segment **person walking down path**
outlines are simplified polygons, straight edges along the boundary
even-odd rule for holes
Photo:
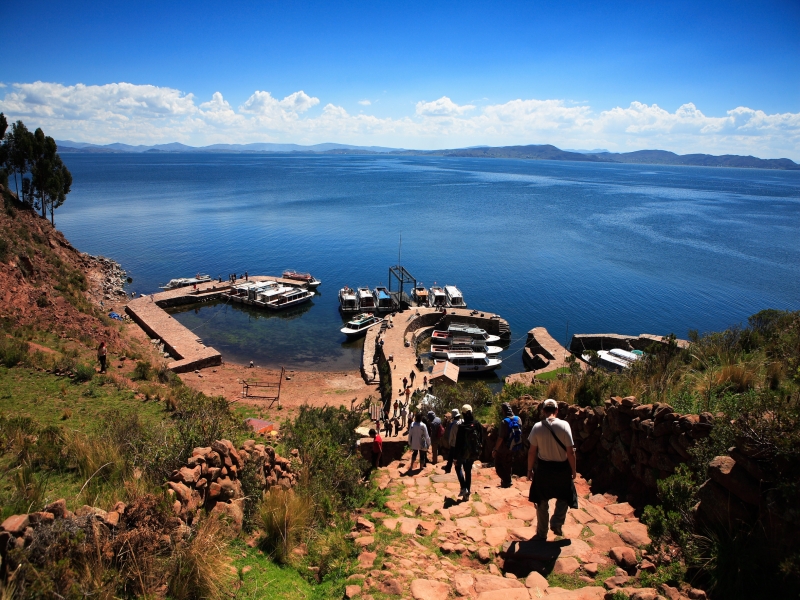
[[[438,461],[438,452],[440,440],[444,434],[444,428],[440,418],[432,410],[427,413],[427,420],[429,427],[429,433],[431,440],[431,451],[432,455],[431,462],[435,465]]]
[[[407,404],[404,404],[401,400],[400,405],[400,409],[399,413],[400,417],[401,427],[404,428],[406,427],[407,413]]]
[[[398,413],[399,403],[397,399],[394,401],[393,408],[393,417],[397,417]]]
[[[100,364],[100,373],[106,373],[107,349],[105,341],[101,341],[97,351],[97,357]]]
[[[410,474],[413,470],[415,461],[419,453],[420,459],[420,468],[426,467],[426,453],[427,449],[430,445],[430,437],[426,426],[422,421],[422,413],[420,412],[415,415],[414,421],[411,425],[408,432],[408,444],[412,451],[412,455],[409,468],[406,474]]]
[[[381,466],[382,448],[382,439],[379,433],[374,429],[369,429],[369,436],[373,437],[372,446],[372,465],[373,469],[377,469]]]
[[[406,377],[404,377],[402,381],[403,385],[403,390],[407,389],[408,387],[408,378]]]
[[[537,531],[534,539],[543,541],[547,539],[548,525],[555,535],[561,536],[568,508],[578,509],[577,496],[574,480],[577,474],[574,446],[570,425],[565,421],[557,418],[558,405],[554,399],[547,399],[543,406],[544,418],[534,425],[528,438],[530,445],[528,456],[528,478],[532,481],[528,499],[535,504],[537,509]],[[549,501],[552,497],[557,500],[552,520],[549,519]]]
[[[460,497],[466,501],[471,495],[471,486],[472,468],[474,461],[480,457],[482,448],[483,432],[481,425],[473,417],[471,405],[465,404],[461,410],[463,421],[457,428],[455,448],[456,454],[456,463],[455,468],[457,477],[461,486]]]
[[[495,469],[501,480],[501,487],[508,488],[512,486],[512,471],[514,459],[524,450],[521,419],[513,414],[513,410],[507,402],[501,405],[504,417],[500,425],[497,441],[492,453],[495,464]]]
[[[415,371],[413,369],[410,373],[410,385],[413,387],[416,375]]]
[[[455,457],[455,452],[456,438],[458,427],[463,421],[463,419],[458,409],[451,409],[451,420],[446,430],[445,437],[447,439],[448,451],[447,461],[446,465],[443,469],[445,473],[450,473],[452,469]]]

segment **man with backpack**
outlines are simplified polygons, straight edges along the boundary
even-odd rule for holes
[[[438,461],[438,456],[439,442],[444,433],[444,427],[440,418],[436,416],[435,412],[432,410],[427,413],[427,418],[428,428],[431,440],[431,449],[432,455],[431,462],[435,465]]]
[[[533,539],[543,541],[547,539],[548,524],[555,535],[561,536],[568,508],[578,509],[577,497],[574,481],[576,474],[576,459],[573,440],[570,426],[567,422],[557,418],[558,406],[555,400],[547,398],[542,407],[544,418],[535,424],[529,436],[530,447],[528,455],[528,477],[532,482],[528,499],[535,504],[537,509],[537,533]],[[549,520],[549,501],[552,497],[557,500],[552,520]]]
[[[445,433],[444,439],[447,439],[448,453],[448,458],[447,463],[443,470],[445,473],[449,473],[452,469],[455,457],[455,452],[456,438],[458,427],[463,421],[462,417],[457,408],[451,410],[451,417]]]
[[[497,441],[492,453],[496,471],[501,480],[501,488],[509,488],[512,484],[512,471],[514,459],[524,450],[521,419],[514,415],[511,406],[507,403],[503,403],[501,407],[504,417],[500,425]]]
[[[471,479],[473,462],[480,458],[483,445],[483,431],[480,423],[474,420],[471,406],[465,403],[462,407],[463,422],[457,427],[455,449],[456,465],[455,469],[461,488],[459,496],[464,500],[470,499],[471,491]]]

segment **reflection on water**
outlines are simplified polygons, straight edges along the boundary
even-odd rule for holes
[[[217,301],[174,308],[169,310],[175,319],[195,333],[207,345],[216,348],[227,360],[240,363],[252,361],[259,366],[328,370],[341,370],[359,368],[364,339],[349,341],[336,329],[330,330],[312,316],[313,301],[293,308],[279,311],[272,311],[232,302]]]

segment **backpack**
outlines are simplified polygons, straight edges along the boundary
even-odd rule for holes
[[[436,433],[435,438],[438,439],[442,437],[445,432],[444,426],[440,423],[439,423],[437,428],[436,429]]]
[[[508,427],[509,431],[508,438],[509,444],[509,448],[513,453],[524,449],[522,432],[521,419],[517,416],[511,416],[513,417],[508,417],[503,420]]]
[[[476,421],[468,424],[464,423],[460,425],[464,430],[464,435],[463,460],[475,461],[479,459],[481,455],[483,446],[482,434],[482,430],[480,426]]]

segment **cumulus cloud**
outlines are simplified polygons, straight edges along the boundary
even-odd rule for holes
[[[372,104],[370,100],[368,99],[361,99],[363,100],[359,100],[358,103],[359,104],[363,106],[369,106]]]
[[[473,105],[458,105],[452,101],[449,97],[443,96],[437,100],[426,102],[421,101],[416,104],[416,114],[421,116],[438,117],[452,117],[461,115],[475,108]]]
[[[279,99],[267,91],[256,91],[235,109],[218,90],[207,100],[199,103],[193,94],[166,87],[120,83],[92,86],[78,84],[70,86],[41,82],[9,84],[0,103],[0,109],[12,120],[23,119],[29,127],[41,127],[56,138],[102,143],[118,141],[143,144],[178,141],[195,145],[271,141],[307,144],[335,140],[345,143],[387,145],[417,148],[453,148],[480,144],[503,145],[550,143],[562,147],[605,147],[618,151],[658,147],[682,153],[697,152],[749,154],[766,157],[786,156],[800,160],[800,113],[768,114],[760,110],[739,106],[719,116],[708,116],[690,101],[671,111],[660,106],[638,102],[599,111],[586,104],[556,99],[515,99],[478,108],[472,104],[459,105],[446,96],[433,101],[417,101],[413,114],[390,117],[348,113],[343,107],[328,103],[319,108],[320,100],[300,90]],[[360,106],[369,106],[369,100],[361,100]]]

